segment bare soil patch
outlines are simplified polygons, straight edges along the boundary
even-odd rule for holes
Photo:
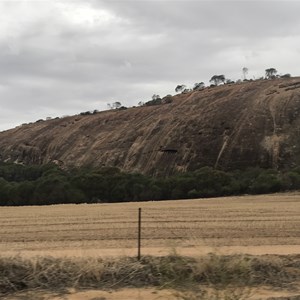
[[[165,289],[161,290],[152,288],[134,289],[123,289],[115,291],[108,291],[94,290],[82,291],[70,290],[67,294],[51,293],[43,291],[34,291],[22,293],[18,293],[11,296],[4,297],[3,300],[33,300],[31,299],[40,300],[182,300],[186,297],[191,296],[191,299],[200,300],[216,299],[217,295],[223,294],[224,295],[232,294],[232,291],[228,290],[218,292],[207,289],[209,294],[204,298],[205,296],[201,298],[192,293],[184,292],[181,293],[175,290]],[[244,299],[251,300],[296,300],[300,299],[300,293],[296,291],[284,290],[278,290],[268,287],[259,287],[261,288],[256,288],[245,290],[244,295],[245,293]],[[221,295],[218,299],[222,299]]]

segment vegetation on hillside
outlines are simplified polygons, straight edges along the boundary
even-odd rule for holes
[[[220,85],[233,84],[238,84],[242,82],[241,78],[240,80],[234,81],[230,79],[225,77],[222,73],[221,75],[213,75],[209,81],[212,84],[208,87],[205,87],[205,82],[195,83],[193,88],[189,88],[184,84],[180,84],[175,87],[175,92],[185,94],[194,91],[200,91],[206,88],[212,88]],[[276,68],[269,68],[265,70],[265,77],[262,77],[253,80],[268,80],[279,78],[289,78],[292,76],[289,74],[278,75]],[[162,101],[159,95],[154,94],[152,97],[152,100],[146,102],[140,101],[138,105],[141,106],[147,106],[163,104],[167,103],[171,103],[173,101],[167,102]],[[243,82],[252,81],[253,79],[248,80],[247,75],[249,70],[247,67],[243,67],[242,71],[243,75]]]
[[[105,168],[93,169],[85,168],[69,170],[62,170],[57,165],[26,166],[9,163],[0,163],[0,205],[42,205],[66,203],[74,203],[123,202],[151,200],[186,199],[204,197],[212,197],[243,194],[258,194],[300,189],[300,168],[283,173],[275,170],[255,168],[226,172],[207,167],[191,172],[179,173],[169,177],[152,177],[136,173],[125,173],[116,168]]]
[[[243,76],[242,77],[243,80],[239,79],[235,81],[228,78],[224,75],[213,75],[209,81],[211,85],[206,87],[204,82],[196,82],[193,87],[189,88],[184,84],[180,84],[175,87],[175,92],[185,94],[194,91],[201,91],[207,88],[213,88],[220,85],[233,84],[239,84],[243,81],[245,82],[259,80],[270,80],[278,78],[291,78],[291,74],[276,74],[278,73],[277,69],[273,68],[269,68],[265,70],[265,76],[255,79],[247,79],[247,75],[249,70],[247,67],[243,67],[242,72]],[[153,94],[151,100],[145,101],[139,101],[137,106],[152,106],[156,105],[172,103],[172,95],[169,94],[161,98],[158,94]],[[127,109],[127,107],[122,105],[121,101],[116,101],[112,103],[107,103],[108,109],[117,111]],[[93,115],[99,113],[100,111],[96,109],[79,113],[79,115]],[[38,119],[36,123],[45,121],[42,119]],[[45,120],[50,120],[53,118],[49,117]],[[54,118],[58,120],[58,117]],[[26,123],[21,125],[27,125]]]

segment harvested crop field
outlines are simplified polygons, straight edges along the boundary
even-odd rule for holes
[[[291,193],[256,196],[228,197],[224,198],[153,202],[82,205],[67,205],[20,207],[0,207],[0,253],[2,274],[0,280],[1,299],[66,299],[70,300],[81,299],[89,300],[94,299],[148,299],[298,299],[300,292],[299,282],[300,278],[299,258],[300,250],[300,193]],[[138,207],[142,207],[142,255],[146,255],[139,264],[135,258],[122,256],[136,256]],[[54,287],[61,284],[59,291]],[[190,288],[185,284],[194,284]]]
[[[58,205],[52,206],[0,207],[0,251],[1,255],[9,255],[20,254],[24,255],[47,254],[54,256],[104,256],[135,255],[137,242],[137,226],[138,208],[142,207],[142,254],[165,255],[175,250],[178,253],[190,256],[215,252],[222,254],[242,253],[255,254],[300,254],[300,193],[287,193],[270,195],[231,197],[208,199],[152,202],[83,205]]]

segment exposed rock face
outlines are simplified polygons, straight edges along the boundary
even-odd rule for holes
[[[126,110],[101,112],[95,115],[68,117],[25,125],[0,133],[0,160],[29,164],[42,164],[53,161],[66,167],[87,165],[92,166],[116,166],[126,171],[136,171],[153,175],[168,175],[176,171],[194,170],[203,166],[214,166],[224,170],[254,166],[288,169],[300,165],[300,78],[266,80],[221,86],[174,96],[172,103],[155,106],[131,108]]]

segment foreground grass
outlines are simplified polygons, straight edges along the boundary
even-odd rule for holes
[[[277,256],[273,255],[259,256],[241,255],[225,256],[209,255],[196,259],[171,255],[163,257],[155,257],[147,256],[138,261],[134,258],[107,259],[95,258],[88,258],[84,259],[74,258],[37,257],[28,259],[18,256],[0,258],[0,296],[28,290],[37,289],[52,291],[65,291],[70,288],[81,289],[117,289],[127,287],[148,287],[171,288],[183,291],[192,290],[201,291],[201,285],[212,286],[216,289],[233,286],[241,288],[250,286],[267,285],[279,287],[286,287],[300,280],[300,255],[288,256]],[[180,293],[182,300],[187,292]]]

